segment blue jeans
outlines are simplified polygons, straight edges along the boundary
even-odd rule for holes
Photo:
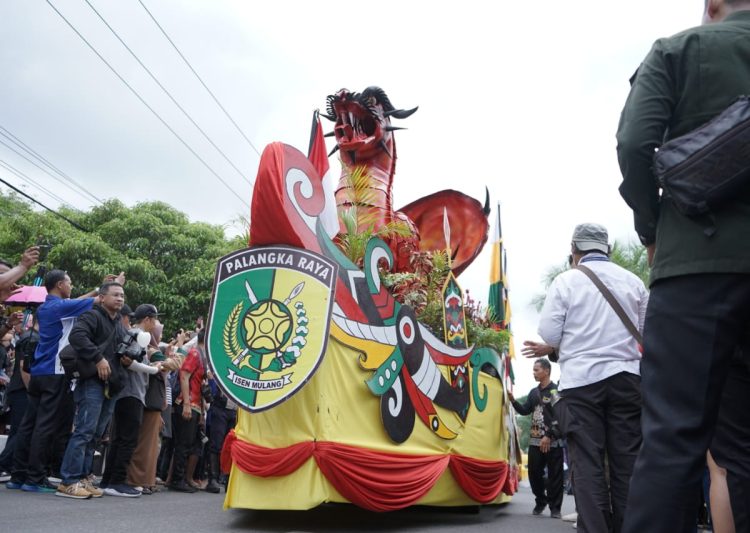
[[[61,468],[62,483],[68,485],[75,483],[92,473],[94,451],[97,440],[102,436],[111,418],[116,398],[106,399],[104,393],[104,384],[95,377],[78,383],[74,392],[74,399],[77,410],[75,421],[75,428],[67,446]]]

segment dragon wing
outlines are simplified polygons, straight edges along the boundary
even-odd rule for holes
[[[467,268],[481,251],[488,238],[489,224],[487,217],[489,213],[488,201],[484,208],[480,202],[460,192],[452,190],[443,190],[412,202],[399,210],[411,219],[419,231],[420,239],[420,249],[424,251],[445,250],[446,246],[443,225],[444,209],[447,213],[452,237],[451,241],[459,244],[453,246],[452,252],[453,258],[452,269],[456,277]]]

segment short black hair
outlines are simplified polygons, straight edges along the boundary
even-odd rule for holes
[[[611,252],[609,252],[605,254],[600,250],[595,249],[584,251],[580,250],[575,243],[574,241],[572,244],[573,248],[573,252],[578,255],[584,256],[588,254],[594,253],[603,254],[609,257]]]
[[[123,288],[123,285],[117,282],[113,281],[109,282],[106,282],[102,284],[98,291],[100,295],[101,294],[108,294],[110,288],[114,286],[120,287]]]
[[[2,265],[6,266],[11,269],[15,266],[14,265],[8,261],[4,259],[0,258],[0,265]]]
[[[534,364],[538,364],[544,369],[551,372],[551,364],[549,360],[545,358],[540,358],[536,360]]]
[[[67,274],[65,271],[59,269],[55,269],[48,272],[45,277],[45,282],[44,282],[46,290],[49,292],[54,289],[59,282],[64,281]]]

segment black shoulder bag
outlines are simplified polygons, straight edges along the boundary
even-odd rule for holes
[[[750,184],[750,96],[741,96],[725,110],[705,125],[667,142],[654,154],[653,170],[658,183],[678,211],[683,215],[696,217],[706,214],[710,220],[714,211],[746,190]],[[712,224],[704,230],[709,237],[715,232],[716,228]]]
[[[69,379],[87,379],[93,377],[98,373],[95,362],[90,360],[86,360],[79,358],[77,352],[69,342],[59,353],[60,363],[66,375]],[[109,345],[117,331],[116,326],[109,337],[97,347],[99,352]]]
[[[146,410],[151,411],[162,411],[166,406],[166,385],[164,377],[160,371],[159,373],[148,375],[148,384],[144,401]]]

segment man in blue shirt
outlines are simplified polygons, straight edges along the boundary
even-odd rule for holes
[[[68,343],[67,339],[76,317],[92,308],[98,291],[92,291],[76,299],[70,299],[72,285],[70,277],[63,270],[52,270],[45,276],[45,284],[48,294],[44,304],[37,311],[40,338],[30,369],[31,377],[28,390],[29,404],[18,434],[18,443],[14,459],[11,480],[5,485],[10,489],[19,489],[30,492],[55,492],[56,488],[46,478],[49,445],[60,425],[59,418],[60,407],[69,393],[69,387],[59,360],[59,352]],[[116,278],[124,283],[124,273]],[[115,277],[108,276],[105,281]]]

